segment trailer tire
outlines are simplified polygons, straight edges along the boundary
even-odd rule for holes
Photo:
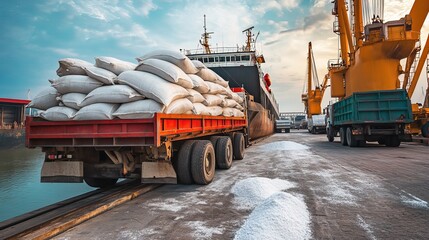
[[[228,169],[232,166],[233,154],[233,147],[231,139],[227,136],[222,136],[217,139],[215,147],[216,165],[219,169]]]
[[[333,142],[335,138],[334,133],[334,131],[330,126],[327,131],[327,137],[329,142]]]
[[[346,139],[346,135],[343,127],[341,127],[339,132],[340,134],[340,141],[343,146],[347,146],[348,144]]]
[[[312,134],[316,134],[316,128],[314,126],[311,131]]]
[[[290,133],[290,129],[285,129],[285,133]]]
[[[391,147],[399,147],[401,143],[401,142],[398,136],[389,136],[388,138],[387,136],[386,146]]]
[[[348,127],[346,131],[347,145],[348,143],[349,147],[358,147],[358,142],[352,134],[352,128],[350,127]]]
[[[386,145],[387,139],[384,137],[380,138],[377,140],[377,141],[379,145]]]
[[[244,154],[245,144],[244,137],[242,133],[237,133],[234,135],[233,144],[233,155],[235,160],[241,160],[244,158]]]
[[[423,125],[421,129],[422,135],[424,137],[428,138],[429,136],[429,121],[424,124]]]
[[[99,188],[104,188],[114,186],[118,180],[118,178],[113,179],[111,178],[98,178],[84,177],[84,182],[85,180],[86,184],[92,187]]]
[[[195,142],[192,150],[191,167],[192,177],[195,183],[202,185],[206,185],[210,183],[214,179],[216,161],[215,156],[215,152],[213,146],[211,142],[207,140],[199,140]]]
[[[178,153],[178,157],[176,165],[176,169],[177,179],[179,183],[184,184],[192,184],[193,180],[191,170],[191,165],[192,149],[196,142],[196,140],[187,140],[180,148]]]

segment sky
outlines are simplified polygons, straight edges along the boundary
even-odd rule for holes
[[[338,36],[331,31],[334,18],[331,14],[332,5],[330,0],[160,0],[42,0],[36,1],[16,0],[3,2],[0,11],[0,70],[2,74],[0,84],[0,98],[13,98],[30,99],[43,89],[49,86],[48,79],[57,79],[56,72],[59,59],[70,57],[94,62],[94,57],[109,56],[135,63],[135,58],[156,49],[166,49],[173,50],[202,48],[198,44],[203,28],[203,15],[207,14],[207,30],[214,33],[209,41],[212,47],[244,45],[245,40],[244,29],[255,26],[255,33],[260,32],[256,46],[266,59],[263,70],[271,75],[273,91],[282,112],[303,111],[305,107],[300,100],[306,75],[307,42],[312,41],[318,74],[321,82],[327,71],[327,60],[338,58]],[[396,20],[408,13],[414,1],[406,0],[385,0],[385,20]],[[426,87],[425,77],[423,73],[412,100],[421,102],[423,98],[422,92]],[[426,19],[421,38],[425,41],[429,28],[429,23]],[[329,87],[325,94],[322,106],[326,106],[330,98]]]

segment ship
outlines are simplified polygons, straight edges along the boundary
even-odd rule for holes
[[[190,50],[182,50],[185,55],[192,60],[198,60],[206,65],[207,67],[215,72],[229,83],[230,88],[243,88],[246,92],[248,103],[248,109],[247,111],[249,123],[249,140],[254,140],[274,133],[275,125],[275,120],[279,118],[279,106],[270,87],[271,81],[269,74],[263,72],[261,65],[266,62],[264,56],[256,51],[256,41],[258,34],[254,39],[253,26],[242,31],[246,34],[246,41],[244,46],[210,48],[209,41],[210,36],[214,32],[207,32],[206,25],[206,18],[204,14],[204,32],[200,41],[202,48]]]

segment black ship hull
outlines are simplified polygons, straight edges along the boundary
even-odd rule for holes
[[[226,67],[209,67],[215,72],[228,82],[231,88],[238,87],[243,87],[248,94],[252,95],[248,104],[249,134],[249,138],[252,140],[273,134],[274,132],[274,121],[279,118],[278,108],[273,98],[266,88],[264,82],[262,82],[262,75],[257,66],[230,66]]]

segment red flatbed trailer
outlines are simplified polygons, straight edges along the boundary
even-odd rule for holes
[[[41,147],[46,154],[45,161],[42,171],[42,182],[86,182],[93,187],[102,187],[114,184],[118,178],[127,177],[133,177],[141,171],[142,182],[163,182],[174,183],[179,182],[187,184],[194,182],[198,184],[207,184],[212,181],[214,174],[214,166],[226,169],[232,165],[232,158],[239,159],[243,158],[248,123],[246,117],[205,116],[200,115],[156,113],[153,118],[74,121],[47,121],[40,118],[27,117],[26,128],[26,146],[30,148]]]
[[[247,127],[247,121],[245,117],[204,116],[202,115],[176,114],[168,114],[156,113],[153,118],[141,119],[88,120],[86,121],[47,121],[39,118],[27,117],[26,124],[26,146],[30,148],[41,147],[53,147],[57,146],[68,147],[87,147],[98,146],[108,147],[129,146],[152,146],[159,147],[167,140],[176,141],[242,130]]]

